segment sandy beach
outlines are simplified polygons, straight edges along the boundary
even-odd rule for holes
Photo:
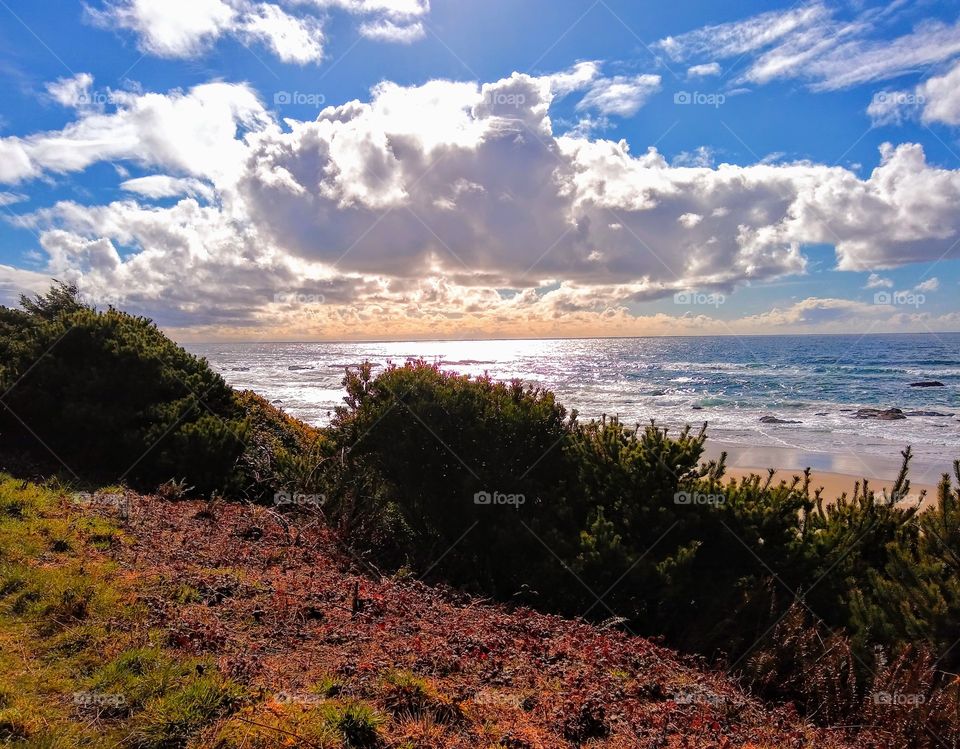
[[[877,456],[865,456],[852,453],[824,453],[777,447],[757,447],[707,441],[705,458],[717,458],[722,451],[727,453],[727,477],[739,479],[754,474],[766,477],[770,468],[775,468],[774,481],[790,481],[807,467],[811,468],[813,489],[823,487],[825,498],[839,497],[844,492],[851,497],[856,483],[866,478],[875,491],[885,490],[890,492],[900,468],[900,461]],[[949,459],[945,458],[942,463],[912,461],[909,475],[911,482],[909,495],[902,501],[913,502],[918,500],[922,491],[926,490],[926,502],[934,497],[941,473],[953,471]]]

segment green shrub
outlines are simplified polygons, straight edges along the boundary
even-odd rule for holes
[[[549,392],[517,383],[499,383],[487,378],[474,379],[446,373],[421,361],[390,368],[373,380],[369,364],[349,373],[345,381],[348,407],[338,409],[330,434],[340,458],[329,471],[331,507],[351,536],[383,551],[383,556],[398,566],[406,562],[425,570],[456,543],[455,553],[445,556],[439,568],[450,579],[472,582],[502,593],[512,593],[521,584],[531,581],[548,556],[531,533],[567,532],[576,537],[565,491],[558,491],[570,475],[566,455],[573,421]],[[494,494],[513,498],[515,503],[496,506],[476,502]]]
[[[317,433],[304,425],[297,425],[251,394],[237,396],[208,364],[172,342],[150,320],[113,309],[100,312],[79,302],[77,288],[60,284],[36,299],[21,298],[21,310],[0,308],[0,392],[6,393],[0,406],[0,432],[6,437],[5,452],[23,457],[46,473],[58,472],[90,483],[125,482],[148,491],[171,479],[184,479],[202,494],[218,491],[238,493],[251,488],[259,496],[279,482],[276,474],[257,476],[249,456],[277,447],[288,453],[303,453]]]
[[[318,710],[324,723],[338,733],[348,748],[357,749],[373,749],[381,744],[380,728],[385,720],[373,707],[364,702],[352,700],[351,701],[327,703],[319,706]]]

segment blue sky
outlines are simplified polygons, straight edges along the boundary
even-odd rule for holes
[[[153,317],[181,338],[344,338],[926,330],[960,330],[958,305],[960,216],[960,7],[957,2],[769,4],[432,0],[121,0],[47,3],[0,1],[0,183],[0,294],[5,302],[56,277],[76,282],[95,303],[115,302]]]

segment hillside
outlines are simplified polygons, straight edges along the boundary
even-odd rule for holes
[[[244,748],[297,746],[472,747],[845,747],[839,732],[807,727],[790,710],[765,708],[725,678],[645,639],[521,608],[493,605],[399,575],[388,578],[341,550],[316,516],[285,516],[255,505],[187,501],[118,491],[87,495],[39,487],[6,477],[0,485],[0,636],[2,640],[0,738],[14,745],[37,747],[111,746]],[[855,745],[870,746],[862,734]]]

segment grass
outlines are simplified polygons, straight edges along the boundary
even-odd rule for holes
[[[429,718],[440,724],[450,724],[458,722],[463,718],[462,711],[456,703],[442,695],[433,683],[408,671],[395,670],[388,673],[384,679],[383,689],[384,693],[383,700],[389,711],[397,717]]]
[[[118,523],[76,507],[65,487],[30,484],[0,474],[0,743],[34,748],[47,747],[129,746],[138,749],[172,749],[186,746],[191,739],[242,699],[242,689],[219,675],[213,665],[163,649],[144,645],[143,640],[160,640],[161,634],[150,631],[145,612],[137,602],[136,592],[103,552],[124,541],[124,532]]]
[[[313,704],[290,702],[279,703],[272,700],[242,709],[222,724],[207,744],[214,749],[278,749],[282,747],[301,746],[317,749],[374,749],[385,744],[380,730],[386,719],[369,703],[357,700],[336,700]]]

